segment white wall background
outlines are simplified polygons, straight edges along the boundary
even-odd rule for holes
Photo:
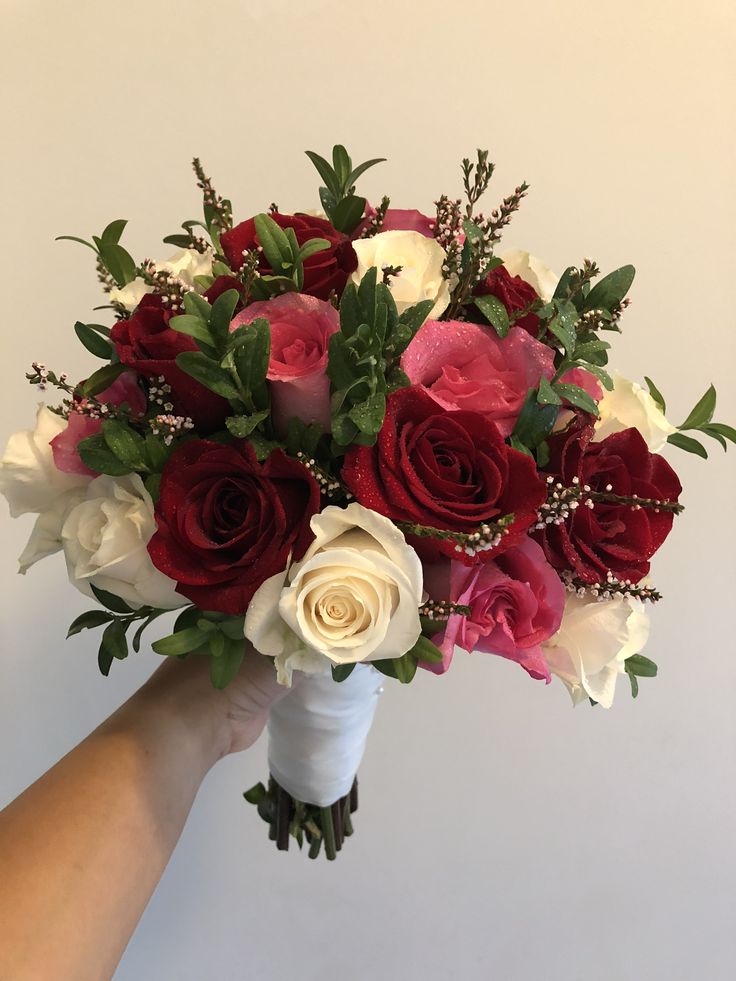
[[[733,53],[736,19],[730,0],[523,3],[329,0],[109,3],[0,0],[4,52],[1,61],[2,438],[32,422],[35,400],[22,375],[34,357],[83,377],[90,363],[70,329],[100,301],[87,252],[53,236],[97,232],[112,217],[131,219],[127,240],[135,255],[166,256],[159,239],[199,209],[188,160],[197,152],[243,219],[276,200],[284,211],[317,206],[316,177],[301,150],[345,142],[355,157],[388,156],[360,185],[373,199],[390,192],[395,205],[428,208],[440,191],[459,192],[459,157],[487,145],[499,164],[490,195],[499,199],[524,177],[533,189],[505,242],[532,249],[557,269],[591,254],[606,270],[631,260],[639,274],[615,360],[629,376],[653,375],[679,422],[712,378],[720,391],[719,419],[736,423],[733,279],[736,222]],[[686,510],[653,569],[667,600],[655,611],[650,653],[662,670],[633,703],[622,686],[614,710],[572,709],[561,685],[544,688],[507,661],[481,656],[459,660],[445,679],[424,676],[409,689],[388,688],[363,767],[358,832],[334,866],[276,852],[240,792],[264,775],[264,746],[219,765],[202,788],[183,839],[116,976],[120,981],[230,979],[425,979],[724,981],[734,975],[734,786],[734,499],[736,446],[726,458],[715,444],[709,463],[672,451],[670,457],[684,481]],[[2,518],[0,710],[0,806],[11,799],[132,692],[157,663],[150,653],[116,665],[107,681],[97,674],[93,637],[62,641],[68,621],[89,604],[65,585],[59,556],[17,578],[14,564],[31,526]]]

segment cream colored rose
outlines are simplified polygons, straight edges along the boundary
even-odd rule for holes
[[[57,469],[54,464],[50,441],[67,427],[66,420],[52,412],[42,402],[38,407],[35,429],[17,432],[11,435],[0,463],[0,492],[7,498],[12,518],[27,513],[37,513],[38,517],[28,543],[19,559],[20,572],[25,573],[34,562],[61,549],[61,528],[68,510],[78,499],[79,495],[90,480],[88,476],[66,473]]]
[[[648,391],[635,382],[630,381],[617,373],[612,373],[613,391],[606,391],[598,406],[600,415],[595,425],[594,441],[601,441],[611,434],[632,427],[640,432],[651,452],[659,452],[665,444],[669,435],[678,431],[667,420],[665,416]]]
[[[498,253],[504,265],[511,276],[519,276],[526,282],[533,287],[543,301],[548,302],[552,298],[560,277],[550,269],[538,258],[525,251],[516,249],[509,249]]]
[[[121,288],[115,288],[110,291],[108,295],[110,302],[120,304],[127,312],[132,312],[138,305],[145,295],[151,292],[151,287],[147,285],[143,279],[139,278],[135,278],[132,282]]]
[[[195,277],[201,276],[212,275],[212,254],[210,250],[202,254],[192,249],[181,249],[175,253],[167,260],[156,264],[157,269],[164,270],[175,276],[188,286],[195,287]],[[143,279],[137,278],[124,287],[113,289],[109,294],[110,301],[121,304],[127,311],[132,312],[138,305],[144,296],[151,292],[151,287],[147,285]]]
[[[543,652],[551,671],[565,683],[575,704],[589,697],[607,709],[612,705],[618,675],[625,673],[625,659],[642,651],[648,639],[649,631],[649,619],[642,601],[622,596],[600,601],[593,597],[580,597],[572,592],[567,599],[560,630],[543,646]]]
[[[400,315],[409,307],[421,301],[432,300],[434,304],[427,319],[437,319],[449,305],[450,293],[448,282],[442,275],[442,269],[447,254],[436,241],[417,232],[393,230],[379,233],[369,238],[354,241],[353,246],[358,257],[358,266],[351,279],[357,285],[369,269],[378,266],[380,282],[380,270],[386,267],[401,267],[401,271],[390,278],[389,287]]]
[[[156,530],[153,503],[139,475],[133,474],[121,477],[101,476],[90,481],[84,498],[69,512],[62,529],[62,541],[70,580],[83,594],[92,595],[90,584],[119,596],[133,608],[147,605],[170,610],[185,604],[183,597],[175,592],[176,583],[154,567],[147,550],[147,544]]]
[[[40,402],[37,412],[35,429],[16,432],[10,437],[0,463],[0,492],[7,498],[12,518],[27,513],[42,513],[51,507],[60,495],[89,483],[89,477],[63,472],[55,468],[50,441],[66,429],[68,421],[49,410],[44,404]]]
[[[330,506],[310,520],[315,539],[301,561],[263,583],[252,599],[245,618],[245,635],[260,653],[275,657],[280,683],[290,684],[293,670],[322,674],[333,664],[347,664],[401,656],[413,647],[421,632],[418,608],[422,601],[423,582],[421,565],[415,551],[406,542],[402,533],[390,520],[354,502],[344,509]]]

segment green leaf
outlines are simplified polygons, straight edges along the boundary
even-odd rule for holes
[[[114,351],[112,344],[91,327],[81,322],[76,322],[74,328],[76,335],[85,348],[91,353],[96,356],[109,361]]]
[[[586,362],[577,366],[597,378],[606,390],[612,391],[613,387],[613,380],[607,371],[597,365]]]
[[[147,626],[160,614],[157,613],[143,620],[135,631],[132,641],[132,646],[135,653],[139,653],[143,633]]]
[[[366,198],[353,195],[349,195],[341,200],[334,209],[331,216],[332,223],[337,230],[347,234],[351,234],[360,223],[364,214],[366,203]]]
[[[599,416],[598,406],[593,398],[579,386],[567,383],[557,382],[553,387],[556,392],[571,404],[588,412],[596,416]]]
[[[408,653],[419,661],[431,664],[434,663],[441,663],[443,659],[443,652],[426,636],[420,635],[413,648]],[[440,624],[441,628],[445,624]]]
[[[270,409],[265,409],[250,416],[245,415],[231,416],[226,419],[226,426],[228,430],[234,437],[242,439],[249,437],[257,426],[270,416]]]
[[[238,339],[238,345],[232,353],[233,362],[244,390],[254,396],[266,398],[265,383],[269,365],[271,336],[269,321],[263,318],[258,318],[247,325],[247,331]],[[259,408],[265,407],[259,404]]]
[[[125,365],[118,363],[106,365],[95,371],[81,386],[82,395],[88,397],[93,397],[98,395],[106,389],[124,372],[129,369]]]
[[[325,184],[327,189],[336,201],[339,199],[341,191],[336,175],[329,163],[322,157],[313,151],[306,150],[306,154],[317,170]]]
[[[607,275],[598,281],[587,296],[582,307],[583,312],[597,308],[601,308],[610,312],[619,305],[628,292],[633,282],[635,275],[635,269],[633,265],[625,265]]]
[[[707,423],[701,427],[701,431],[715,438],[716,434],[726,439],[736,443],[736,429],[730,425],[719,423]]]
[[[115,281],[119,287],[123,287],[134,280],[136,275],[136,267],[135,262],[128,252],[121,246],[114,242],[101,239],[97,241],[101,261]]]
[[[151,645],[154,652],[166,656],[178,656],[195,650],[202,646],[207,640],[207,634],[196,627],[189,627],[173,633],[156,641]]]
[[[716,404],[716,391],[712,383],[706,392],[701,398],[692,410],[683,424],[677,428],[681,430],[698,429],[703,425],[711,422]]]
[[[413,680],[417,670],[417,660],[410,652],[401,657],[394,659],[394,666],[395,676],[400,683],[407,684]]]
[[[626,673],[629,679],[631,687],[631,693],[633,698],[637,697],[639,693],[639,685],[638,680],[635,674],[631,671],[627,669]]]
[[[172,317],[169,321],[168,326],[175,331],[192,337],[196,340],[210,347],[214,347],[213,337],[207,324],[198,316],[185,314]]]
[[[267,262],[273,271],[278,274],[292,271],[295,258],[287,235],[269,215],[263,213],[255,216],[254,220],[256,233]]]
[[[244,793],[243,796],[248,803],[255,805],[257,805],[267,798],[268,794],[264,784],[260,782]]]
[[[230,332],[230,325],[232,321],[235,309],[240,299],[240,295],[236,289],[230,289],[219,296],[212,306],[209,323],[210,330],[215,343],[222,350]]]
[[[146,462],[144,454],[145,450],[145,443],[142,437],[136,433],[125,424],[115,419],[109,419],[102,422],[102,434],[108,447],[118,460],[130,470],[146,468]]]
[[[107,225],[101,236],[101,240],[106,243],[118,244],[118,243],[127,224],[127,220],[119,219],[111,222]]]
[[[529,449],[533,449],[539,445],[551,431],[557,418],[558,412],[557,407],[553,405],[538,405],[536,389],[530,389],[527,393],[526,397],[512,434],[519,442]]]
[[[97,627],[109,622],[113,619],[111,614],[101,610],[93,610],[82,614],[75,619],[70,625],[66,637],[67,639],[79,633],[83,630]]]
[[[219,622],[218,626],[220,630],[228,639],[235,640],[242,642],[244,637],[244,616],[235,616],[229,617]]]
[[[327,239],[320,238],[315,238],[307,241],[301,246],[298,252],[298,259],[303,262],[315,254],[325,250],[331,246]]]
[[[386,408],[385,393],[379,392],[362,402],[352,407],[348,413],[349,418],[353,421],[361,432],[369,436],[376,436],[382,427]]]
[[[504,305],[496,296],[485,296],[475,297],[473,301],[475,305],[491,324],[499,337],[506,337],[510,329],[510,323],[508,314]]]
[[[160,494],[160,490],[162,475],[161,473],[152,473],[144,478],[144,485],[154,504],[157,504]]]
[[[112,452],[101,434],[97,434],[80,441],[77,446],[77,450],[82,461],[86,466],[97,473],[115,476],[122,476],[130,473],[130,468],[119,460]]]
[[[349,187],[354,185],[360,176],[370,168],[382,162],[385,162],[385,158],[374,158],[360,164],[352,170],[347,180],[347,186]]]
[[[339,183],[342,188],[346,188],[352,167],[352,163],[349,155],[343,145],[338,144],[333,147],[333,168]]]
[[[698,440],[679,432],[668,435],[667,442],[670,444],[686,451],[707,459],[708,455],[707,451],[703,445]]]
[[[203,352],[191,351],[179,354],[176,358],[176,364],[185,372],[207,388],[219,395],[231,401],[238,400],[239,392],[227,372],[209,358]]]
[[[103,633],[98,655],[98,664],[103,675],[108,676],[113,659],[125,659],[128,655],[126,632],[126,625],[118,620],[114,620],[108,625]]]
[[[540,404],[560,405],[562,402],[562,398],[554,389],[547,379],[541,375],[539,383],[538,395],[537,399]]]
[[[55,241],[67,240],[81,244],[91,249],[95,254],[99,254],[97,247],[93,244],[79,237],[67,235],[63,235],[55,237]]]
[[[95,598],[106,608],[116,613],[123,614],[130,613],[133,611],[126,601],[114,594],[100,588],[90,583],[91,590]]]
[[[658,672],[658,668],[655,662],[641,654],[637,654],[626,659],[625,666],[628,671],[640,677],[655,677]]]
[[[218,656],[210,656],[210,676],[213,686],[218,689],[223,689],[236,677],[245,655],[245,640],[238,641],[226,640],[223,653]]]
[[[571,355],[575,349],[575,345],[577,341],[574,324],[570,324],[570,318],[558,312],[557,316],[552,318],[547,325],[547,330],[556,337],[565,350],[565,354]]]
[[[355,663],[345,664],[333,665],[331,669],[332,677],[335,682],[342,682],[347,679],[355,668]]]
[[[666,411],[666,405],[665,400],[661,393],[650,378],[644,375],[644,379],[647,385],[651,397],[664,414]]]
[[[189,235],[179,234],[173,234],[164,237],[162,240],[164,244],[170,244],[175,246],[178,248],[185,248],[189,247],[191,241]]]

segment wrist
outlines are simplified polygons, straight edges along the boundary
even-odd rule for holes
[[[198,763],[202,776],[228,752],[230,740],[226,697],[212,686],[209,677],[207,658],[192,657],[185,660],[167,659],[121,710],[129,710],[135,717],[134,723],[145,737],[145,725],[161,726],[180,745],[182,753],[193,763]]]

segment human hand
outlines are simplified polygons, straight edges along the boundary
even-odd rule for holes
[[[192,656],[185,659],[169,658],[156,671],[136,696],[161,709],[166,708],[187,721],[187,725],[202,734],[210,746],[214,762],[225,755],[247,749],[258,739],[266,723],[271,706],[289,693],[290,689],[277,683],[273,659],[257,653],[245,638],[247,652],[237,676],[224,690],[215,690],[210,680],[208,658]],[[295,673],[294,684],[299,684]]]

